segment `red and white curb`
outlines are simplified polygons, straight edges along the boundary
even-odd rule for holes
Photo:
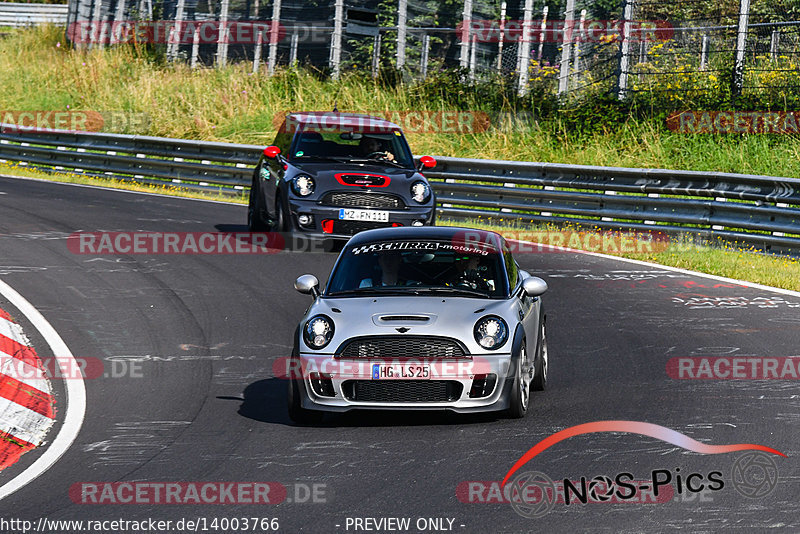
[[[12,465],[25,453],[42,444],[48,431],[55,421],[55,402],[50,384],[44,371],[44,367],[20,325],[15,322],[8,313],[0,308],[0,470]]]
[[[58,461],[74,442],[80,432],[86,411],[86,390],[82,376],[74,376],[73,370],[79,365],[70,350],[58,333],[42,314],[21,295],[4,281],[0,280],[0,293],[41,335],[48,347],[63,376],[72,376],[71,380],[64,380],[65,401],[59,408],[60,426],[57,433],[30,466],[0,487],[0,500],[22,488],[44,473]],[[7,435],[17,437],[17,447],[24,448],[27,443],[33,446],[41,442],[47,430],[54,422],[53,418],[40,413],[48,407],[47,397],[37,396],[39,404],[22,406],[14,403],[18,408],[9,404],[10,414],[15,412],[26,415],[11,419],[14,429]],[[53,410],[52,396],[47,385],[48,392],[43,391],[38,387],[45,387],[41,381],[29,380],[43,378],[36,375],[28,378],[26,372],[36,368],[30,354],[35,354],[23,334],[22,343],[19,338],[11,345],[5,345],[14,352],[8,355],[16,360],[4,359],[2,364],[7,366],[10,361],[17,374],[7,375],[7,380],[15,380],[21,384],[20,389],[33,398],[36,391],[49,394],[49,410]],[[0,333],[5,338],[7,333],[19,333],[18,327],[5,312],[0,323],[7,331]],[[24,426],[20,424],[27,417],[40,417],[39,421],[50,420],[48,428]],[[18,435],[25,432],[31,442]]]

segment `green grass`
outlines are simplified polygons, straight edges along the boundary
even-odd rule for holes
[[[121,125],[115,132],[267,145],[272,141],[277,126],[274,117],[288,110],[331,110],[336,103],[341,111],[474,110],[509,113],[511,102],[487,98],[478,90],[454,96],[430,86],[381,84],[359,75],[346,75],[336,83],[304,70],[281,70],[274,76],[252,75],[250,63],[234,64],[222,69],[190,69],[183,64],[166,65],[150,51],[134,46],[86,52],[70,49],[63,37],[63,28],[43,27],[12,33],[0,41],[0,110],[82,110],[145,113],[150,117],[146,129],[127,130]],[[685,135],[669,132],[660,121],[630,118],[616,122],[597,116],[598,126],[583,135],[571,131],[556,117],[533,126],[519,125],[469,134],[407,134],[415,153],[452,156],[630,167],[647,167],[749,173],[800,178],[800,144],[795,136]],[[800,291],[800,266],[796,259],[753,254],[747,250],[721,247],[675,247],[663,252],[628,257]],[[0,168],[1,173],[175,195],[233,201],[227,197],[181,191],[177,188],[87,178],[79,175],[55,175],[9,166]],[[452,224],[475,226],[484,223],[456,221]]]
[[[16,32],[0,41],[0,106],[5,110],[81,110],[146,113],[150,124],[130,130],[118,123],[116,132],[267,145],[272,141],[276,128],[275,117],[288,110],[332,110],[335,103],[341,111],[472,110],[493,113],[514,111],[504,95],[486,95],[487,88],[465,89],[455,96],[451,89],[419,84],[388,86],[356,74],[347,74],[338,82],[323,79],[306,70],[280,70],[275,76],[251,75],[251,63],[232,64],[222,69],[201,68],[193,71],[184,64],[166,65],[141,47],[125,46],[86,52],[71,49],[64,40],[62,28],[44,27]],[[661,121],[638,119],[610,120],[599,107],[596,127],[589,133],[573,133],[557,116],[534,127],[519,125],[468,134],[408,133],[414,153],[482,158],[633,167],[650,167],[749,173],[800,178],[800,144],[795,136],[672,134]]]

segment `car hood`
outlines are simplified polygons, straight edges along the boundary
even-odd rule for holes
[[[306,173],[317,179],[320,184],[329,183],[331,187],[342,184],[336,179],[336,175],[347,174],[366,174],[364,175],[375,174],[385,176],[390,178],[391,182],[400,181],[407,184],[414,177],[423,178],[415,169],[403,169],[393,166],[377,164],[352,164],[329,162],[324,163],[308,163],[292,164],[301,172]],[[373,189],[381,189],[377,187]]]
[[[511,339],[519,318],[520,303],[518,299],[491,299],[439,296],[392,296],[345,298],[326,297],[317,299],[309,309],[302,322],[317,314],[327,315],[334,321],[334,337],[322,351],[312,351],[299,339],[302,352],[334,353],[343,342],[353,337],[381,335],[428,336],[439,336],[455,338],[463,342],[471,354],[485,354],[489,352],[478,345],[473,336],[474,325],[482,316],[495,315],[502,317],[509,326],[510,335],[504,346],[490,353],[510,353]]]

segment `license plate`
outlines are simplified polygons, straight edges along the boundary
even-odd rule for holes
[[[372,364],[372,380],[410,379],[416,379],[425,380],[430,379],[430,366],[417,364]]]
[[[389,211],[354,209],[349,209],[341,208],[339,212],[339,219],[342,220],[367,221],[376,222],[389,222]]]

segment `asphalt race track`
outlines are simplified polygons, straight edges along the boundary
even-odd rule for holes
[[[465,417],[445,414],[353,413],[329,418],[318,428],[291,425],[286,413],[285,381],[274,376],[273,362],[289,355],[292,332],[311,299],[292,290],[293,279],[307,271],[325,281],[336,256],[330,253],[289,252],[261,255],[78,255],[67,249],[67,237],[76,231],[244,232],[247,207],[0,177],[0,277],[45,315],[77,358],[102,359],[104,375],[86,378],[87,409],[80,435],[55,466],[0,502],[1,517],[31,520],[97,520],[278,518],[281,532],[391,531],[392,523],[355,522],[355,518],[410,518],[409,532],[417,532],[417,521],[426,531],[485,532],[668,531],[680,526],[692,531],[798,531],[800,527],[800,398],[797,377],[781,380],[673,379],[666,372],[670,358],[800,358],[800,297],[589,255],[565,252],[517,254],[520,266],[546,279],[550,370],[548,391],[534,393],[527,418],[515,421],[489,415]],[[652,437],[620,432],[579,435],[557,443],[519,470],[541,472],[557,481],[632,473],[634,480],[651,481],[653,470],[671,478],[671,492],[659,502],[556,502],[548,514],[525,518],[506,502],[464,502],[490,498],[491,488],[529,448],[552,434],[572,426],[600,420],[642,421],[667,427],[709,445],[758,444],[780,450],[787,458],[772,455],[778,480],[765,497],[748,498],[734,481],[745,453],[699,454]],[[69,488],[82,482],[274,482],[287,488],[286,500],[275,504],[80,504],[70,499]],[[708,484],[712,471],[725,482],[722,488],[678,492],[678,475]],[[0,486],[30,465],[47,446],[24,455],[18,464],[0,473]],[[48,349],[32,326],[20,320],[43,358]],[[63,383],[54,383],[59,413],[65,404]],[[750,466],[751,483],[759,480],[758,466]]]

